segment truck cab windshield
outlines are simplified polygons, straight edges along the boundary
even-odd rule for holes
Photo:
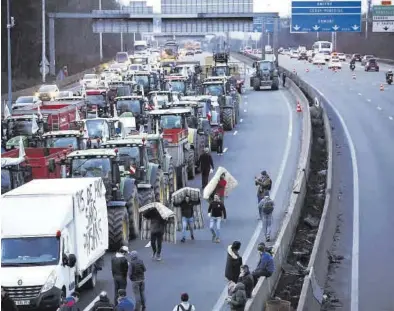
[[[32,134],[32,128],[33,120],[14,120],[13,122],[9,123],[9,129],[13,134],[13,136],[31,136]]]
[[[149,76],[145,75],[136,75],[134,78],[135,82],[140,85],[145,86],[143,87],[149,86]]]
[[[50,148],[57,147],[55,148],[60,148],[64,147],[66,148],[70,146],[74,149],[78,149],[78,144],[77,137],[47,137],[45,141],[45,147]]]
[[[55,237],[20,237],[18,238],[3,238],[1,248],[1,264],[3,267],[10,266],[34,266],[57,265],[60,259],[60,241]]]
[[[88,105],[101,105],[105,104],[106,100],[104,95],[98,94],[94,95],[86,95],[85,100]]]
[[[135,100],[117,100],[116,106],[119,113],[121,114],[127,112],[131,112],[135,114],[139,114],[141,113],[141,109],[140,102],[141,101],[133,99]]]
[[[91,138],[98,138],[103,137],[104,126],[106,125],[105,122],[105,121],[98,119],[89,119],[91,120],[86,120],[86,127],[88,132],[88,136]]]
[[[171,81],[166,83],[166,90],[170,90],[183,93],[184,92],[186,87],[185,86],[185,81]]]
[[[225,66],[221,67],[216,67],[215,70],[217,76],[226,76],[227,74],[227,67],[223,67]]]
[[[131,147],[129,146],[125,146],[123,147],[119,147],[118,150],[118,155],[120,159],[120,163],[125,165],[127,170],[127,166],[129,166],[138,167],[140,162],[140,152],[138,147],[136,146]]]
[[[222,83],[218,84],[213,84],[205,85],[205,95],[220,96],[224,94],[224,91]]]
[[[111,175],[111,164],[109,158],[92,158],[84,159],[74,158],[72,161],[72,172],[71,176],[74,178],[85,177],[100,177],[110,179]]]
[[[183,120],[181,116],[169,115],[165,115],[161,117],[160,125],[162,129],[180,129],[184,128],[184,124]]]
[[[270,62],[261,62],[259,65],[259,67],[262,72],[265,71],[269,71],[273,70],[273,64]]]

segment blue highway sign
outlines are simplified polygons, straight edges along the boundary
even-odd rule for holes
[[[253,32],[262,32],[262,25],[264,20],[265,32],[269,33],[273,33],[274,29],[274,20],[271,18],[254,17],[253,24]]]
[[[361,32],[361,1],[292,1],[292,15],[291,32]]]

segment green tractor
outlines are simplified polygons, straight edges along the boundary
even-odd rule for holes
[[[264,88],[269,88],[272,90],[279,90],[279,74],[275,61],[263,60],[262,61],[254,62],[253,66],[256,70],[250,78],[250,84],[256,92]]]

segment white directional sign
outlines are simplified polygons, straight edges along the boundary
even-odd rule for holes
[[[372,31],[375,32],[394,32],[394,6],[392,5],[375,5],[372,10],[373,16],[373,20]]]
[[[40,72],[42,75],[44,70],[44,75],[47,75],[49,72],[49,66],[40,66]]]
[[[47,57],[45,57],[44,62],[46,66],[49,66],[50,65],[48,60]],[[42,65],[42,59],[39,64],[41,67]]]

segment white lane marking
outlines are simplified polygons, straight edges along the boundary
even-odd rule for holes
[[[227,152],[228,150],[228,148],[226,146],[223,151],[223,153]]]
[[[393,117],[391,116],[388,117],[390,118],[388,119],[393,120]]]
[[[367,99],[368,102],[371,102],[371,99]]]
[[[244,122],[243,121],[243,119],[240,119],[240,123]]]
[[[244,109],[244,112],[247,112],[247,109]]]
[[[360,96],[362,96],[362,94],[360,93],[357,94]]]
[[[288,160],[290,154],[291,144],[293,132],[293,116],[291,106],[289,102],[285,96],[281,93],[288,109],[289,118],[287,138],[284,154],[279,170],[278,175],[273,187],[272,194],[272,199],[275,201],[276,196],[283,177]],[[262,222],[259,222],[242,256],[243,262],[247,263],[248,260],[253,250],[253,249],[259,238],[262,230]],[[219,311],[224,307],[225,300],[228,296],[228,288],[229,287],[225,286],[219,298],[211,311]]]
[[[147,248],[151,247],[151,242],[149,241],[145,246],[145,248]]]
[[[377,108],[378,110],[382,110],[382,108],[378,106]]]
[[[249,97],[246,95],[244,95],[244,99],[247,99]]]
[[[233,134],[234,136],[237,135],[238,131],[236,130]]]
[[[249,102],[245,102],[245,105],[249,104],[247,103]]]
[[[351,283],[351,307],[350,311],[359,311],[359,243],[359,221],[360,217],[359,212],[359,182],[358,165],[355,147],[349,131],[344,120],[339,112],[331,102],[326,98],[327,103],[330,105],[334,112],[337,116],[344,130],[349,146],[352,164],[353,172],[353,233],[352,256]],[[325,96],[318,89],[317,92],[323,97]]]
[[[93,307],[96,302],[100,299],[98,295],[97,297],[95,297],[93,301],[87,306],[82,310],[84,311],[90,311]]]
[[[348,90],[353,91],[353,89],[351,88]]]

